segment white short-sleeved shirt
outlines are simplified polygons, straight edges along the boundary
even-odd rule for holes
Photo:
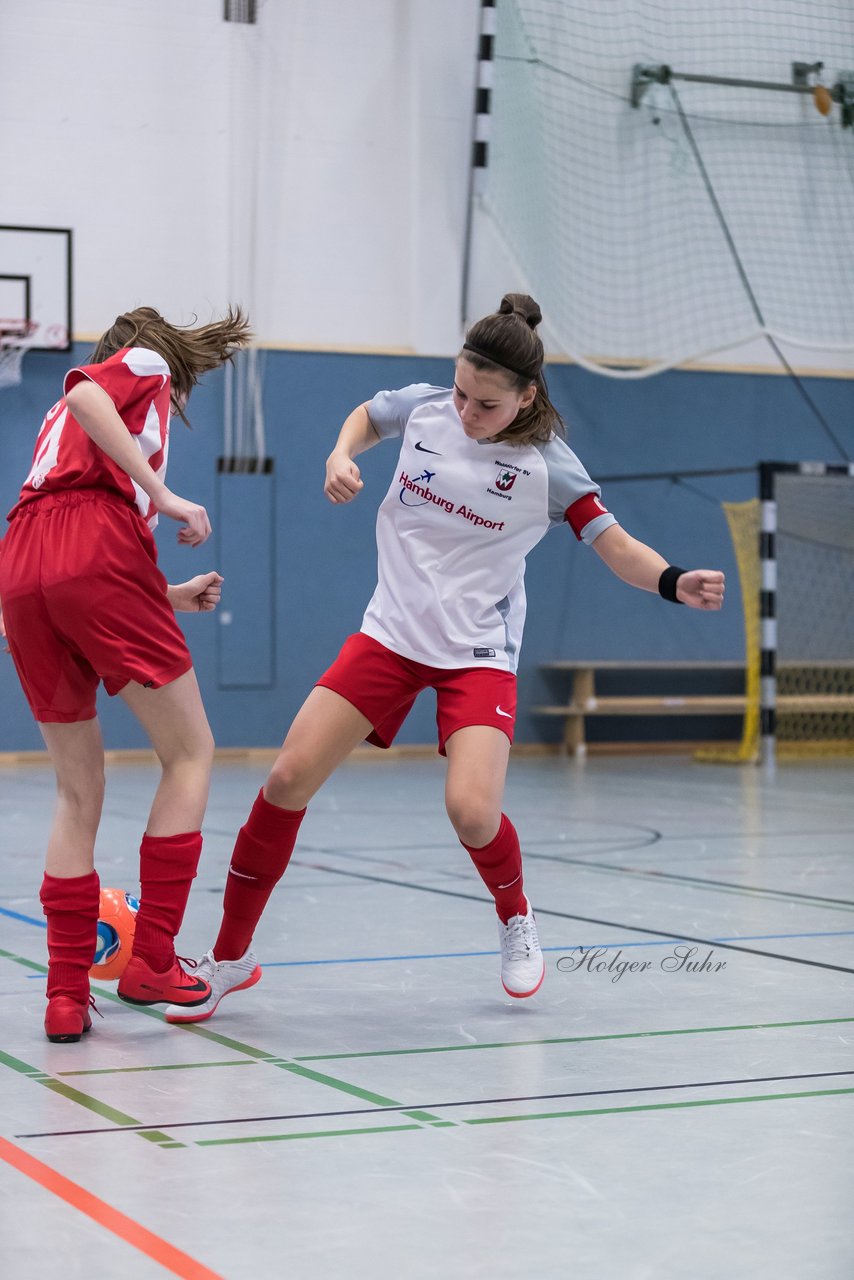
[[[31,469],[22,487],[18,502],[8,518],[13,517],[21,506],[45,493],[84,488],[102,488],[119,494],[137,509],[152,529],[157,521],[157,514],[147,494],[92,441],[70,412],[64,395],[80,382],[88,380],[101,387],[111,398],[126,427],[154,472],[161,480],[165,477],[169,439],[171,380],[169,366],[159,354],[147,348],[136,347],[122,349],[101,363],[76,367],[65,375],[63,397],[48,411],[38,434]]]
[[[364,615],[361,630],[400,655],[434,667],[451,668],[482,666],[516,671],[526,609],[524,579],[525,557],[549,529],[568,520],[579,539],[589,544],[616,520],[599,501],[600,490],[562,439],[522,446],[473,440],[465,435],[449,389],[417,384],[400,390],[379,392],[368,405],[370,419],[381,438],[402,437],[401,452],[392,481],[377,517],[378,584]]]

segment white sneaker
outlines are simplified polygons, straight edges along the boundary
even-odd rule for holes
[[[230,961],[216,961],[210,949],[199,962],[194,971],[194,976],[202,978],[210,984],[211,994],[204,1003],[192,1007],[176,1004],[167,1006],[164,1017],[168,1023],[193,1023],[208,1019],[215,1011],[221,999],[227,994],[253,986],[262,977],[262,970],[251,950],[247,951],[241,959]]]
[[[499,919],[498,924],[502,955],[501,970],[502,985],[509,996],[516,998],[526,998],[536,993],[543,981],[545,971],[543,954],[540,947],[533,909],[528,902],[527,914],[512,916],[506,925]],[[203,977],[210,981],[209,975],[204,972]]]

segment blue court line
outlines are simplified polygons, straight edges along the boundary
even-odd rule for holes
[[[396,955],[285,961],[262,961],[262,968],[317,966],[324,965],[392,962],[454,958],[468,958],[495,957],[501,953],[495,950],[477,951]],[[657,939],[646,941],[579,943],[542,947],[544,953],[552,952],[565,954],[577,947],[607,949],[621,949],[675,945],[685,940],[679,937],[668,939]],[[789,939],[844,936],[854,936],[854,930],[810,933],[794,933],[711,938],[710,943],[720,943],[770,939]]]
[[[472,958],[495,957],[501,953],[495,950],[445,953],[431,953],[283,961],[264,961],[262,968],[289,967],[302,967],[345,964],[361,964],[456,958]],[[668,946],[683,942],[684,938],[674,937],[670,939],[635,940],[627,941],[578,943],[543,947],[543,953],[558,952],[564,954],[579,947],[587,949],[597,948],[602,950]],[[735,943],[747,941],[816,938],[854,936],[854,930],[726,936],[709,939],[710,943]],[[27,923],[46,928],[46,921],[0,907],[0,914]],[[44,980],[44,974],[28,974],[27,978]]]
[[[0,907],[0,915],[1,915],[46,929],[46,920],[32,917],[4,908]]]

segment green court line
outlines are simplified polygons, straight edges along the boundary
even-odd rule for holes
[[[174,1143],[170,1136],[153,1129],[149,1130],[139,1130],[139,1126],[142,1122],[85,1094],[31,1066],[0,1050],[0,1063],[40,1084],[70,1101],[121,1127],[130,1126],[138,1126],[134,1131],[146,1140],[158,1144],[162,1142]]]
[[[593,1108],[553,1112],[491,1117],[479,1117],[460,1122],[469,1126],[571,1118],[639,1112],[650,1112],[716,1106],[834,1096],[854,1094],[853,1088],[849,1088],[763,1095],[751,1095],[728,1098],[703,1099],[670,1103],[655,1103],[621,1107]],[[249,1137],[199,1140],[193,1145],[202,1146],[215,1146],[334,1137],[419,1130],[425,1131],[421,1125],[394,1125],[361,1129],[321,1130],[286,1134],[256,1135]],[[452,1122],[438,1121],[429,1127],[455,1127]]]
[[[349,1095],[378,1106],[400,1106],[399,1102],[350,1084],[335,1079],[312,1070],[281,1059],[274,1064],[291,1073],[320,1084],[334,1088]]]
[[[30,961],[4,950],[0,949],[0,957],[9,959],[22,966],[44,974],[48,973],[45,965]]]
[[[199,1069],[211,1067],[225,1067],[257,1065],[255,1060],[244,1059],[235,1060],[138,1066],[92,1069],[59,1072],[54,1073],[59,1077],[102,1075],[158,1071],[165,1071]]]
[[[624,1107],[599,1108],[505,1116],[473,1118],[462,1122],[468,1126],[568,1118],[586,1116],[669,1110],[786,1100],[854,1094],[854,1087],[848,1088],[761,1095],[751,1095],[726,1098],[702,1099],[678,1102],[641,1104]]]
[[[374,1105],[386,1107],[394,1107],[402,1105],[397,1101],[336,1079],[288,1061],[281,1060],[273,1064],[296,1075],[333,1088]],[[431,1123],[442,1118],[420,1110],[403,1111],[402,1114],[416,1120]]]
[[[378,1106],[401,1106],[399,1102],[300,1065],[307,1062],[465,1051],[476,1049],[496,1049],[658,1037],[843,1024],[854,1022],[854,1017],[645,1031],[519,1041],[429,1047],[417,1049],[380,1050],[354,1053],[300,1056],[287,1060],[194,1024],[177,1024],[184,1030],[291,1073]],[[639,1105],[634,1107],[604,1108],[526,1116],[482,1118],[461,1122],[467,1124],[499,1123],[539,1118],[560,1118],[588,1114],[610,1114],[626,1111],[674,1109],[703,1105],[723,1105],[739,1101],[764,1101],[772,1098],[822,1096],[854,1092],[854,1088],[810,1093],[762,1095],[740,1099],[717,1099],[705,1101]],[[372,1130],[362,1129],[235,1139],[203,1140],[194,1145],[229,1145],[254,1141],[291,1140],[301,1137],[344,1136],[353,1133],[397,1131],[424,1127],[453,1127],[454,1123],[421,1111],[414,1110],[402,1113],[417,1121],[416,1125],[386,1126]],[[141,1123],[49,1077],[43,1073],[0,1052],[0,1061],[118,1124],[137,1125]],[[140,1132],[142,1137],[168,1147],[181,1146],[166,1135],[153,1130]],[[1,950],[0,955],[45,973],[47,968]],[[163,1013],[140,1006],[139,1011],[164,1021]],[[118,996],[108,991],[98,990],[100,996],[120,1003]],[[186,1064],[190,1067],[216,1064]],[[134,1068],[140,1070],[159,1068]]]
[[[195,1024],[172,1024],[177,1030],[191,1034],[218,1044],[224,1048],[239,1052],[259,1061],[270,1063],[276,1063],[280,1056],[254,1047]],[[164,1015],[159,1014],[160,1018],[165,1021]]]
[[[854,1022],[854,1017],[845,1017],[764,1023],[740,1024],[706,1027],[641,1031],[502,1042],[489,1042],[415,1048],[366,1051],[319,1055],[301,1055],[294,1058],[295,1063],[337,1060],[444,1053],[552,1045],[576,1044],[592,1042],[756,1030],[779,1029],[807,1026],[819,1026]]]
[[[423,1127],[418,1124],[369,1127],[359,1129],[351,1129],[320,1131],[311,1131],[291,1134],[259,1135],[247,1137],[200,1140],[195,1145],[203,1147],[211,1146],[247,1144],[251,1143],[348,1136],[355,1136],[390,1132],[423,1131]]]
[[[258,1049],[195,1024],[175,1024],[177,1028],[241,1053],[254,1060],[258,1060],[313,1080],[323,1085],[381,1106],[397,1106],[402,1105],[396,1100],[383,1097],[323,1074],[313,1072],[279,1056]],[[29,961],[0,949],[0,956],[43,973],[47,972],[46,966]],[[115,992],[98,987],[94,990],[97,996],[126,1006]],[[154,1008],[139,1006],[135,1010],[165,1022],[164,1014]],[[430,1124],[439,1118],[424,1113],[402,1113]],[[118,1123],[138,1125],[142,1122],[129,1118]],[[94,1099],[90,1099],[91,1105],[89,1109],[96,1110],[100,1104]],[[61,1082],[54,1081],[58,1092],[62,1091]],[[27,1074],[36,1074],[36,1068],[29,1068]],[[79,1094],[79,1099],[86,1099],[87,1095]]]

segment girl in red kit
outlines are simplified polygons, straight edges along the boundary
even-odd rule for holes
[[[210,998],[209,984],[180,967],[173,948],[201,851],[200,827],[207,800],[213,744],[186,643],[173,612],[212,610],[219,600],[221,577],[205,573],[170,587],[158,569],[152,529],[159,513],[180,523],[179,542],[195,548],[206,540],[212,530],[205,508],[172,493],[164,484],[171,414],[183,417],[189,393],[202,374],[221,365],[250,340],[248,321],[238,308],[212,324],[185,328],[169,324],[152,308],[142,307],[118,317],[98,343],[90,363],[66,374],[62,398],[48,411],[37,440],[32,467],[9,518],[10,527],[0,547],[0,594],[6,638],[25,694],[43,737],[56,773],[57,800],[40,897],[46,918],[49,961],[45,1029],[51,1041],[75,1041],[91,1027],[88,971],[95,953],[100,883],[92,860],[104,795],[104,748],[94,700],[101,681],[110,695],[119,694],[144,727],[163,771],[140,848],[140,904],[131,959],[118,985],[118,995],[130,1004],[198,1004]]]

